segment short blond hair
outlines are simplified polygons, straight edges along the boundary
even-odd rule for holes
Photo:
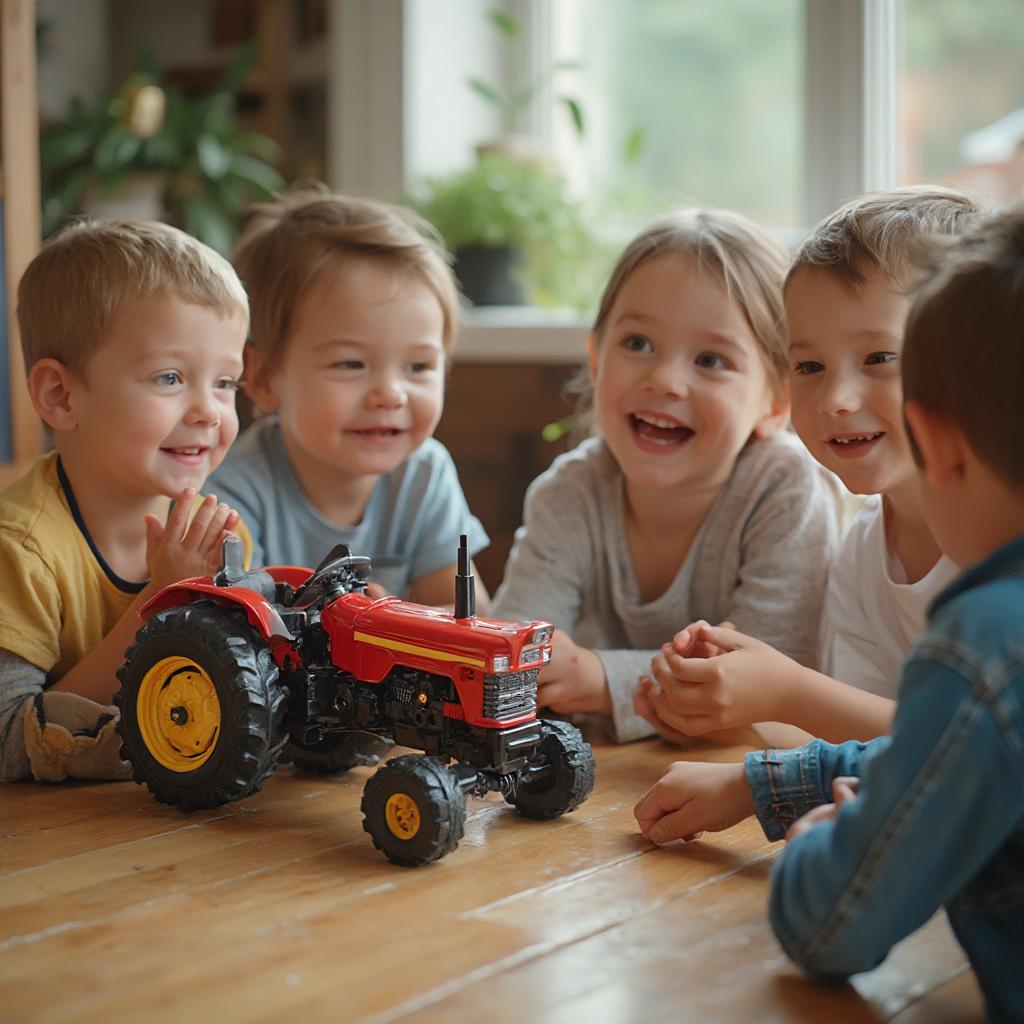
[[[160,222],[79,220],[49,239],[26,269],[19,284],[17,312],[26,371],[42,358],[56,358],[78,377],[84,377],[89,360],[101,346],[113,319],[132,303],[164,295],[215,310],[221,315],[248,318],[248,301],[243,286],[229,262],[207,246],[180,230]]]
[[[853,287],[861,286],[870,274],[878,274],[894,284],[903,285],[913,270],[916,255],[932,238],[956,235],[972,222],[981,212],[979,204],[967,194],[939,186],[912,186],[869,193],[848,202],[820,222],[796,252],[786,278],[787,285],[797,271],[806,267],[823,269]]]
[[[458,292],[446,252],[434,228],[410,210],[384,202],[332,193],[324,185],[304,184],[254,207],[255,213],[240,238],[234,254],[234,263],[253,300],[249,342],[262,353],[269,367],[277,365],[290,333],[296,309],[309,288],[325,269],[341,267],[346,260],[367,259],[420,279],[435,295],[443,313],[443,345],[449,350],[456,334],[459,307]]]
[[[592,331],[599,340],[616,298],[627,280],[638,268],[652,259],[667,254],[677,254],[692,258],[701,270],[708,271],[719,281],[732,301],[738,304],[758,343],[773,386],[779,388],[788,365],[787,346],[783,326],[782,285],[789,256],[783,244],[768,232],[740,214],[728,210],[688,208],[673,212],[656,220],[630,242],[620,257],[604,290]]]

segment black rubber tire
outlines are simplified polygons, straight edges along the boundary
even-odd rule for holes
[[[327,776],[341,773],[357,766],[373,766],[378,764],[383,756],[395,745],[392,740],[364,732],[353,732],[329,735],[317,743],[304,746],[289,740],[281,754],[281,763],[292,763],[299,771],[318,776]]]
[[[268,646],[240,615],[212,604],[195,604],[168,609],[152,617],[138,632],[117,675],[122,687],[114,701],[122,710],[118,727],[123,741],[121,754],[132,763],[134,781],[147,786],[158,800],[188,810],[219,806],[255,793],[274,770],[286,738],[283,729],[287,692],[277,684],[278,670]],[[220,705],[220,728],[211,755],[194,771],[178,772],[164,766],[148,749],[139,726],[137,711],[138,692],[146,672],[161,660],[176,654],[191,659],[210,677]]]
[[[466,816],[466,797],[452,772],[440,758],[421,756],[401,756],[390,760],[367,781],[362,798],[363,827],[370,835],[374,844],[393,863],[408,867],[416,867],[438,860],[454,850],[463,836]],[[403,838],[393,832],[387,823],[386,808],[389,797],[403,793],[415,803],[420,821],[418,831],[411,838]]]
[[[592,749],[576,727],[567,722],[546,720],[541,723],[542,737],[536,753],[531,759],[533,765],[548,764],[554,770],[546,778],[534,783],[521,782],[514,793],[505,797],[525,817],[541,820],[551,819],[572,811],[587,799],[593,788],[595,777],[595,761]]]

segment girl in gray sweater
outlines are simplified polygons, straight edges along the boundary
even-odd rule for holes
[[[787,258],[783,247],[744,217],[725,211],[685,210],[659,219],[628,245],[609,280],[587,345],[597,435],[558,459],[528,490],[524,515],[493,610],[496,618],[541,617],[556,625],[553,658],[541,673],[538,702],[558,712],[609,714],[619,741],[650,735],[654,729],[633,712],[633,693],[657,649],[688,621],[728,621],[809,666],[816,663],[820,614],[829,563],[838,539],[840,488],[787,431],[786,346],[782,331],[781,286]]]

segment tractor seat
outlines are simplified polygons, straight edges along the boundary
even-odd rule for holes
[[[271,603],[277,599],[277,585],[271,574],[260,570],[246,571],[244,567],[244,545],[241,539],[234,534],[225,539],[222,549],[221,567],[214,577],[214,585],[219,586],[243,587],[254,591]]]

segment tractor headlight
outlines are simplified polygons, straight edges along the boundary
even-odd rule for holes
[[[492,657],[491,670],[494,673],[501,673],[508,672],[510,667],[510,660],[508,655],[497,655]]]
[[[545,649],[537,647],[523,650],[520,656],[519,665],[523,667],[544,661],[543,655]]]
[[[535,630],[531,640],[531,644],[536,645],[546,643],[550,641],[552,636],[553,630],[549,625]]]

